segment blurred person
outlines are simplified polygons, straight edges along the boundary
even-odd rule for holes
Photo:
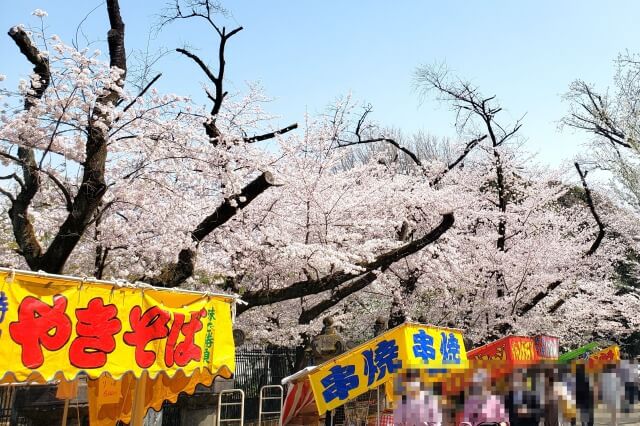
[[[560,426],[560,401],[561,395],[559,395],[559,389],[556,383],[561,383],[559,371],[557,371],[555,365],[547,365],[543,372],[545,380],[545,389],[543,402],[544,416],[544,426]]]
[[[624,413],[628,413],[632,411],[632,407],[636,402],[636,383],[635,370],[636,368],[633,363],[627,360],[621,360],[617,368],[617,373],[624,390],[624,397],[622,401],[622,409]]]
[[[468,395],[465,401],[462,421],[471,423],[473,425],[484,422],[503,422],[508,421],[508,415],[501,397],[491,393],[489,387],[489,377],[486,370],[479,370],[474,374]]]
[[[575,392],[575,387],[574,378],[568,365],[560,364],[555,366],[557,374],[556,377],[557,379],[554,384],[554,394],[557,399],[559,410],[559,423],[564,425],[565,420],[575,422],[576,417]]]
[[[616,426],[618,413],[621,409],[622,397],[622,391],[623,387],[619,377],[618,376],[616,367],[612,364],[607,364],[599,375],[600,389],[600,399],[607,407],[611,414],[611,425]]]
[[[521,369],[515,369],[512,374],[511,389],[507,397],[506,405],[509,415],[510,425],[533,426],[538,426],[543,412],[541,395],[529,386],[528,386],[525,374]]]
[[[594,426],[594,414],[595,404],[593,387],[588,374],[584,363],[581,362],[576,364],[575,383],[575,398],[577,410],[579,414],[579,418],[582,426]],[[576,425],[576,420],[572,420],[572,425]]]
[[[394,412],[394,424],[404,426],[441,426],[443,416],[438,395],[436,395],[432,387],[423,385],[421,380],[419,371],[415,370],[410,370],[405,373],[397,375],[399,382],[396,388],[400,391],[402,396]]]

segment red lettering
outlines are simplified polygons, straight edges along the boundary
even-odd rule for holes
[[[165,349],[165,365],[169,367],[173,366],[176,349],[176,345],[183,325],[185,317],[184,314],[178,313],[174,313],[174,319],[169,335]]]
[[[167,367],[171,367],[174,363],[181,367],[185,366],[191,361],[200,361],[202,354],[202,349],[195,344],[195,334],[203,328],[201,320],[206,314],[206,310],[202,309],[201,311],[192,312],[190,321],[184,324],[184,315],[178,313],[174,314],[174,320],[167,344],[165,350],[165,363]],[[176,345],[179,331],[184,336],[184,340]]]
[[[12,339],[22,346],[21,360],[24,366],[34,369],[40,367],[44,361],[42,346],[49,351],[56,351],[62,348],[70,338],[72,327],[70,318],[66,315],[67,299],[61,295],[55,295],[53,301],[53,307],[29,295],[23,299],[18,308],[18,321],[9,324],[9,332]]]
[[[121,322],[117,317],[117,309],[115,305],[111,304],[105,306],[101,298],[94,298],[88,304],[86,308],[82,309],[76,309],[76,316],[78,320],[76,327],[77,338],[72,342],[69,352],[69,358],[72,365],[81,368],[98,368],[106,365],[107,355],[115,350],[116,344],[114,336],[122,329]]]
[[[170,314],[156,306],[150,308],[143,313],[139,306],[135,306],[131,311],[129,317],[130,324],[132,331],[125,332],[123,337],[126,344],[135,347],[135,359],[138,366],[142,368],[148,368],[155,362],[156,354],[154,351],[146,350],[147,344],[154,340],[165,338],[169,332],[167,325],[170,319]]]

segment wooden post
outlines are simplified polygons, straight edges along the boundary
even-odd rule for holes
[[[131,423],[129,424],[132,426],[143,426],[145,415],[146,414],[145,405],[146,384],[147,382],[148,374],[145,370],[141,375],[139,379],[136,380],[135,391],[132,409]]]
[[[376,389],[376,426],[380,426],[380,387],[382,386],[378,386]]]
[[[69,407],[70,401],[69,399],[65,399],[64,407],[63,412],[62,420],[61,424],[62,426],[66,426],[67,424],[68,411]]]

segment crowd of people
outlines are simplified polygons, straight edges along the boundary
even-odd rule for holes
[[[426,425],[430,426],[453,425],[475,426],[484,423],[492,423],[522,426],[539,425],[551,426],[566,425],[594,425],[596,406],[602,404],[611,415],[611,425],[616,426],[622,413],[631,413],[640,397],[640,381],[637,364],[626,361],[621,361],[615,364],[607,365],[595,371],[590,371],[584,363],[576,363],[571,365],[539,364],[525,368],[516,368],[509,374],[493,378],[490,370],[480,369],[475,371],[470,382],[462,391],[453,394],[443,391],[443,383],[422,380],[419,370],[407,370],[396,377],[395,391],[397,403],[394,412],[394,424],[403,426]]]

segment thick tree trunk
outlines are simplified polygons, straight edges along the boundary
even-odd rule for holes
[[[31,268],[52,273],[61,273],[66,262],[82,236],[95,213],[106,189],[105,178],[105,167],[110,124],[107,113],[117,102],[120,96],[118,90],[109,90],[97,100],[88,125],[82,181],[77,193],[70,206],[71,210],[44,254],[29,220],[27,210],[33,198],[39,189],[39,183],[33,150],[25,148],[18,150],[23,167],[24,180],[30,183],[18,196],[10,213],[15,236],[22,253]],[[124,24],[121,18],[118,0],[107,0],[107,9],[111,28],[108,33],[108,41],[111,66],[121,69],[123,73],[118,83],[122,88],[126,73],[126,54],[124,44]],[[36,98],[41,98],[49,84],[50,76],[48,61],[31,42],[27,34],[19,28],[13,28],[9,33],[27,59],[34,64],[34,70],[40,80],[40,86],[32,97],[25,99],[25,108],[29,109]]]

